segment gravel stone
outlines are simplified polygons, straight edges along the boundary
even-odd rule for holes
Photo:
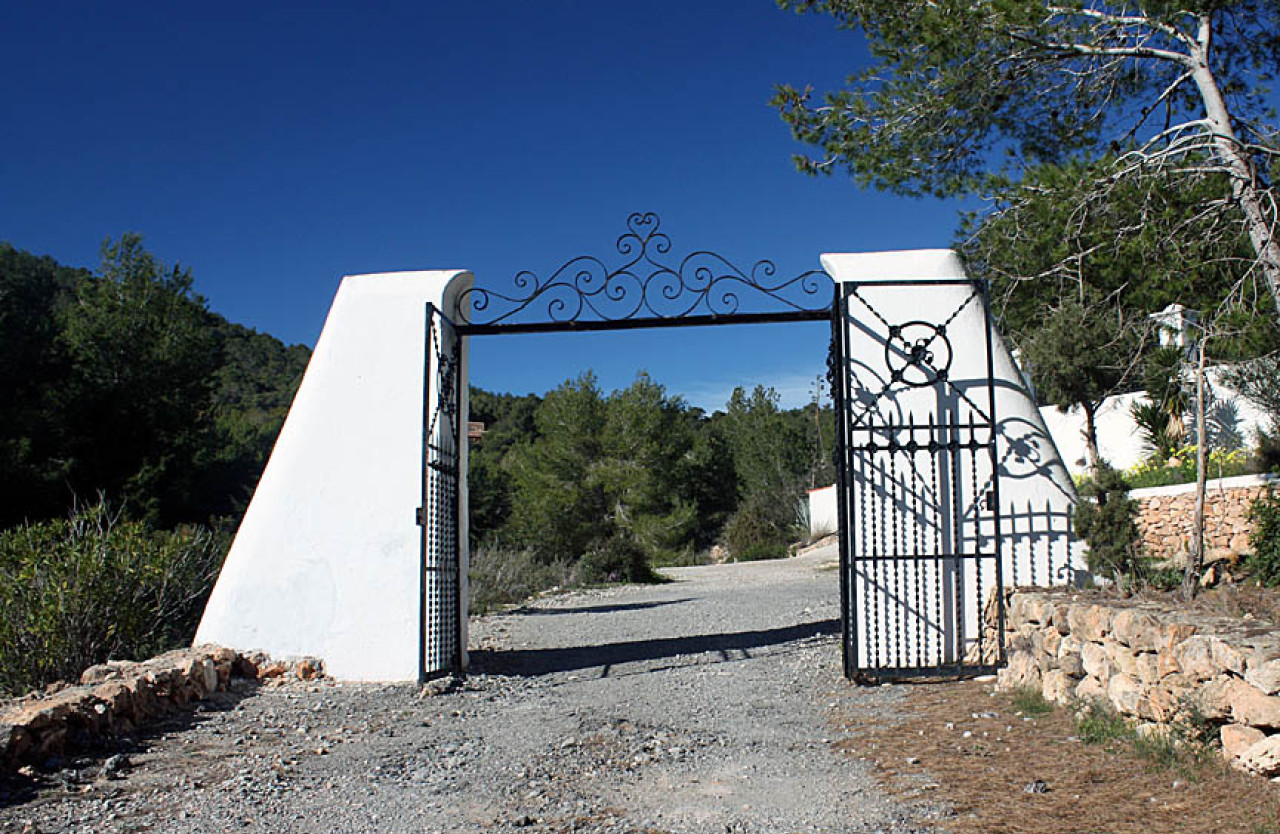
[[[472,673],[464,680],[427,687],[304,681],[263,688],[244,682],[156,728],[59,767],[114,779],[57,779],[56,772],[30,771],[1,785],[0,830],[55,832],[481,832],[644,832],[650,834],[919,831],[919,809],[888,797],[874,779],[864,751],[841,748],[846,735],[833,721],[838,714],[892,714],[902,700],[899,686],[854,687],[840,678],[837,575],[833,548],[782,561],[668,569],[669,584],[604,588],[547,596],[514,610],[472,620]]]

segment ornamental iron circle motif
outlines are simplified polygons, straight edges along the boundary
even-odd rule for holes
[[[661,219],[653,212],[631,214],[626,221],[627,231],[617,239],[615,247],[625,261],[613,269],[597,257],[585,255],[568,260],[545,278],[527,269],[514,275],[514,289],[508,294],[475,285],[464,292],[459,301],[457,319],[460,324],[492,326],[541,320],[564,325],[581,321],[621,321],[676,318],[699,315],[725,316],[747,311],[743,307],[764,300],[795,311],[814,312],[830,309],[832,279],[822,270],[811,270],[785,280],[773,280],[778,268],[771,260],[759,260],[745,271],[716,253],[699,249],[675,263],[662,260],[673,250],[670,238],[660,230]]]
[[[889,327],[889,336],[885,344],[885,359],[892,379],[910,387],[927,387],[947,378],[952,360],[952,348],[944,327],[919,320]]]

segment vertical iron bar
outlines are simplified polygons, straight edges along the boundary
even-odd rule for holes
[[[996,555],[995,575],[998,625],[997,632],[998,664],[1003,665],[1005,658],[1005,623],[1002,545],[1000,525],[1002,509],[1000,490],[999,455],[997,447],[997,428],[999,424],[996,408],[993,347],[992,320],[986,284],[982,282],[978,288],[980,292],[984,325],[986,356],[986,379],[989,411],[988,416],[990,428],[989,446],[993,500],[991,510],[993,514],[994,527],[993,551]]]
[[[431,509],[430,492],[430,437],[432,421],[431,390],[432,347],[434,339],[435,311],[434,305],[428,302],[425,306],[426,326],[424,330],[423,406],[422,491],[419,513],[420,533],[420,573],[418,677],[420,683],[425,682],[427,673],[426,664],[427,642],[427,575],[428,545],[427,538],[429,531]]]
[[[452,576],[449,615],[452,619],[453,651],[450,660],[450,671],[455,675],[462,674],[462,634],[461,609],[462,571],[461,557],[463,525],[462,514],[463,443],[467,442],[463,429],[464,423],[463,405],[462,338],[456,327],[451,325],[452,341],[452,360],[454,367],[455,389],[453,432],[454,440],[453,504]]]
[[[934,442],[939,430],[937,426],[930,429],[930,450],[931,476],[934,501],[933,521],[934,525],[933,565],[934,577],[934,601],[935,615],[931,626],[936,630],[934,655],[939,666],[942,661],[941,647],[942,607],[942,555],[944,551],[942,540],[943,529],[942,522],[942,514],[943,504],[938,475],[938,456],[943,453],[944,447],[939,443]]]
[[[846,371],[846,334],[845,315],[847,300],[841,284],[837,282],[833,287],[831,322],[832,329],[828,360],[828,373],[833,403],[836,431],[835,441],[837,510],[842,638],[842,662],[845,679],[854,678],[856,663],[857,617],[850,600],[853,580],[849,538],[854,532],[850,529],[848,499],[846,493],[848,482],[849,429],[845,403]]]
[[[974,565],[975,594],[977,598],[977,615],[980,620],[982,607],[981,594],[981,567],[983,558],[982,541],[982,509],[983,497],[979,493],[979,485],[977,468],[978,452],[975,417],[971,412],[969,419],[969,429],[970,435],[969,448],[971,492],[973,496],[973,509],[974,527],[972,560]],[[960,648],[964,648],[969,636],[964,630],[967,625],[967,618],[962,611],[961,617],[962,629]],[[963,650],[959,657],[963,664]]]

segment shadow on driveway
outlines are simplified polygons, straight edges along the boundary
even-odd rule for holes
[[[607,677],[614,665],[659,660],[680,656],[713,653],[725,661],[731,660],[730,652],[740,652],[748,658],[752,650],[820,636],[839,634],[840,626],[838,618],[773,629],[620,642],[600,645],[562,648],[511,650],[475,650],[470,653],[473,670],[481,673],[523,676],[534,676],[602,667],[601,677]]]
[[[679,599],[632,603],[608,604],[573,607],[553,608],[521,607],[512,612],[523,615],[595,614],[648,609],[694,601],[693,596]]]

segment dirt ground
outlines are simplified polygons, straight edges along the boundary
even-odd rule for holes
[[[1129,744],[1087,745],[1076,738],[1072,716],[1064,707],[1032,718],[1016,712],[1011,694],[996,692],[990,680],[911,685],[896,722],[885,723],[883,715],[846,715],[843,728],[851,735],[840,744],[851,756],[873,760],[878,777],[899,797],[949,805],[953,813],[932,821],[937,830],[967,834],[1118,834],[1158,832],[1274,834],[1280,831],[1280,787],[1264,779],[1242,775],[1215,761],[1198,769],[1166,770],[1137,755]]]

